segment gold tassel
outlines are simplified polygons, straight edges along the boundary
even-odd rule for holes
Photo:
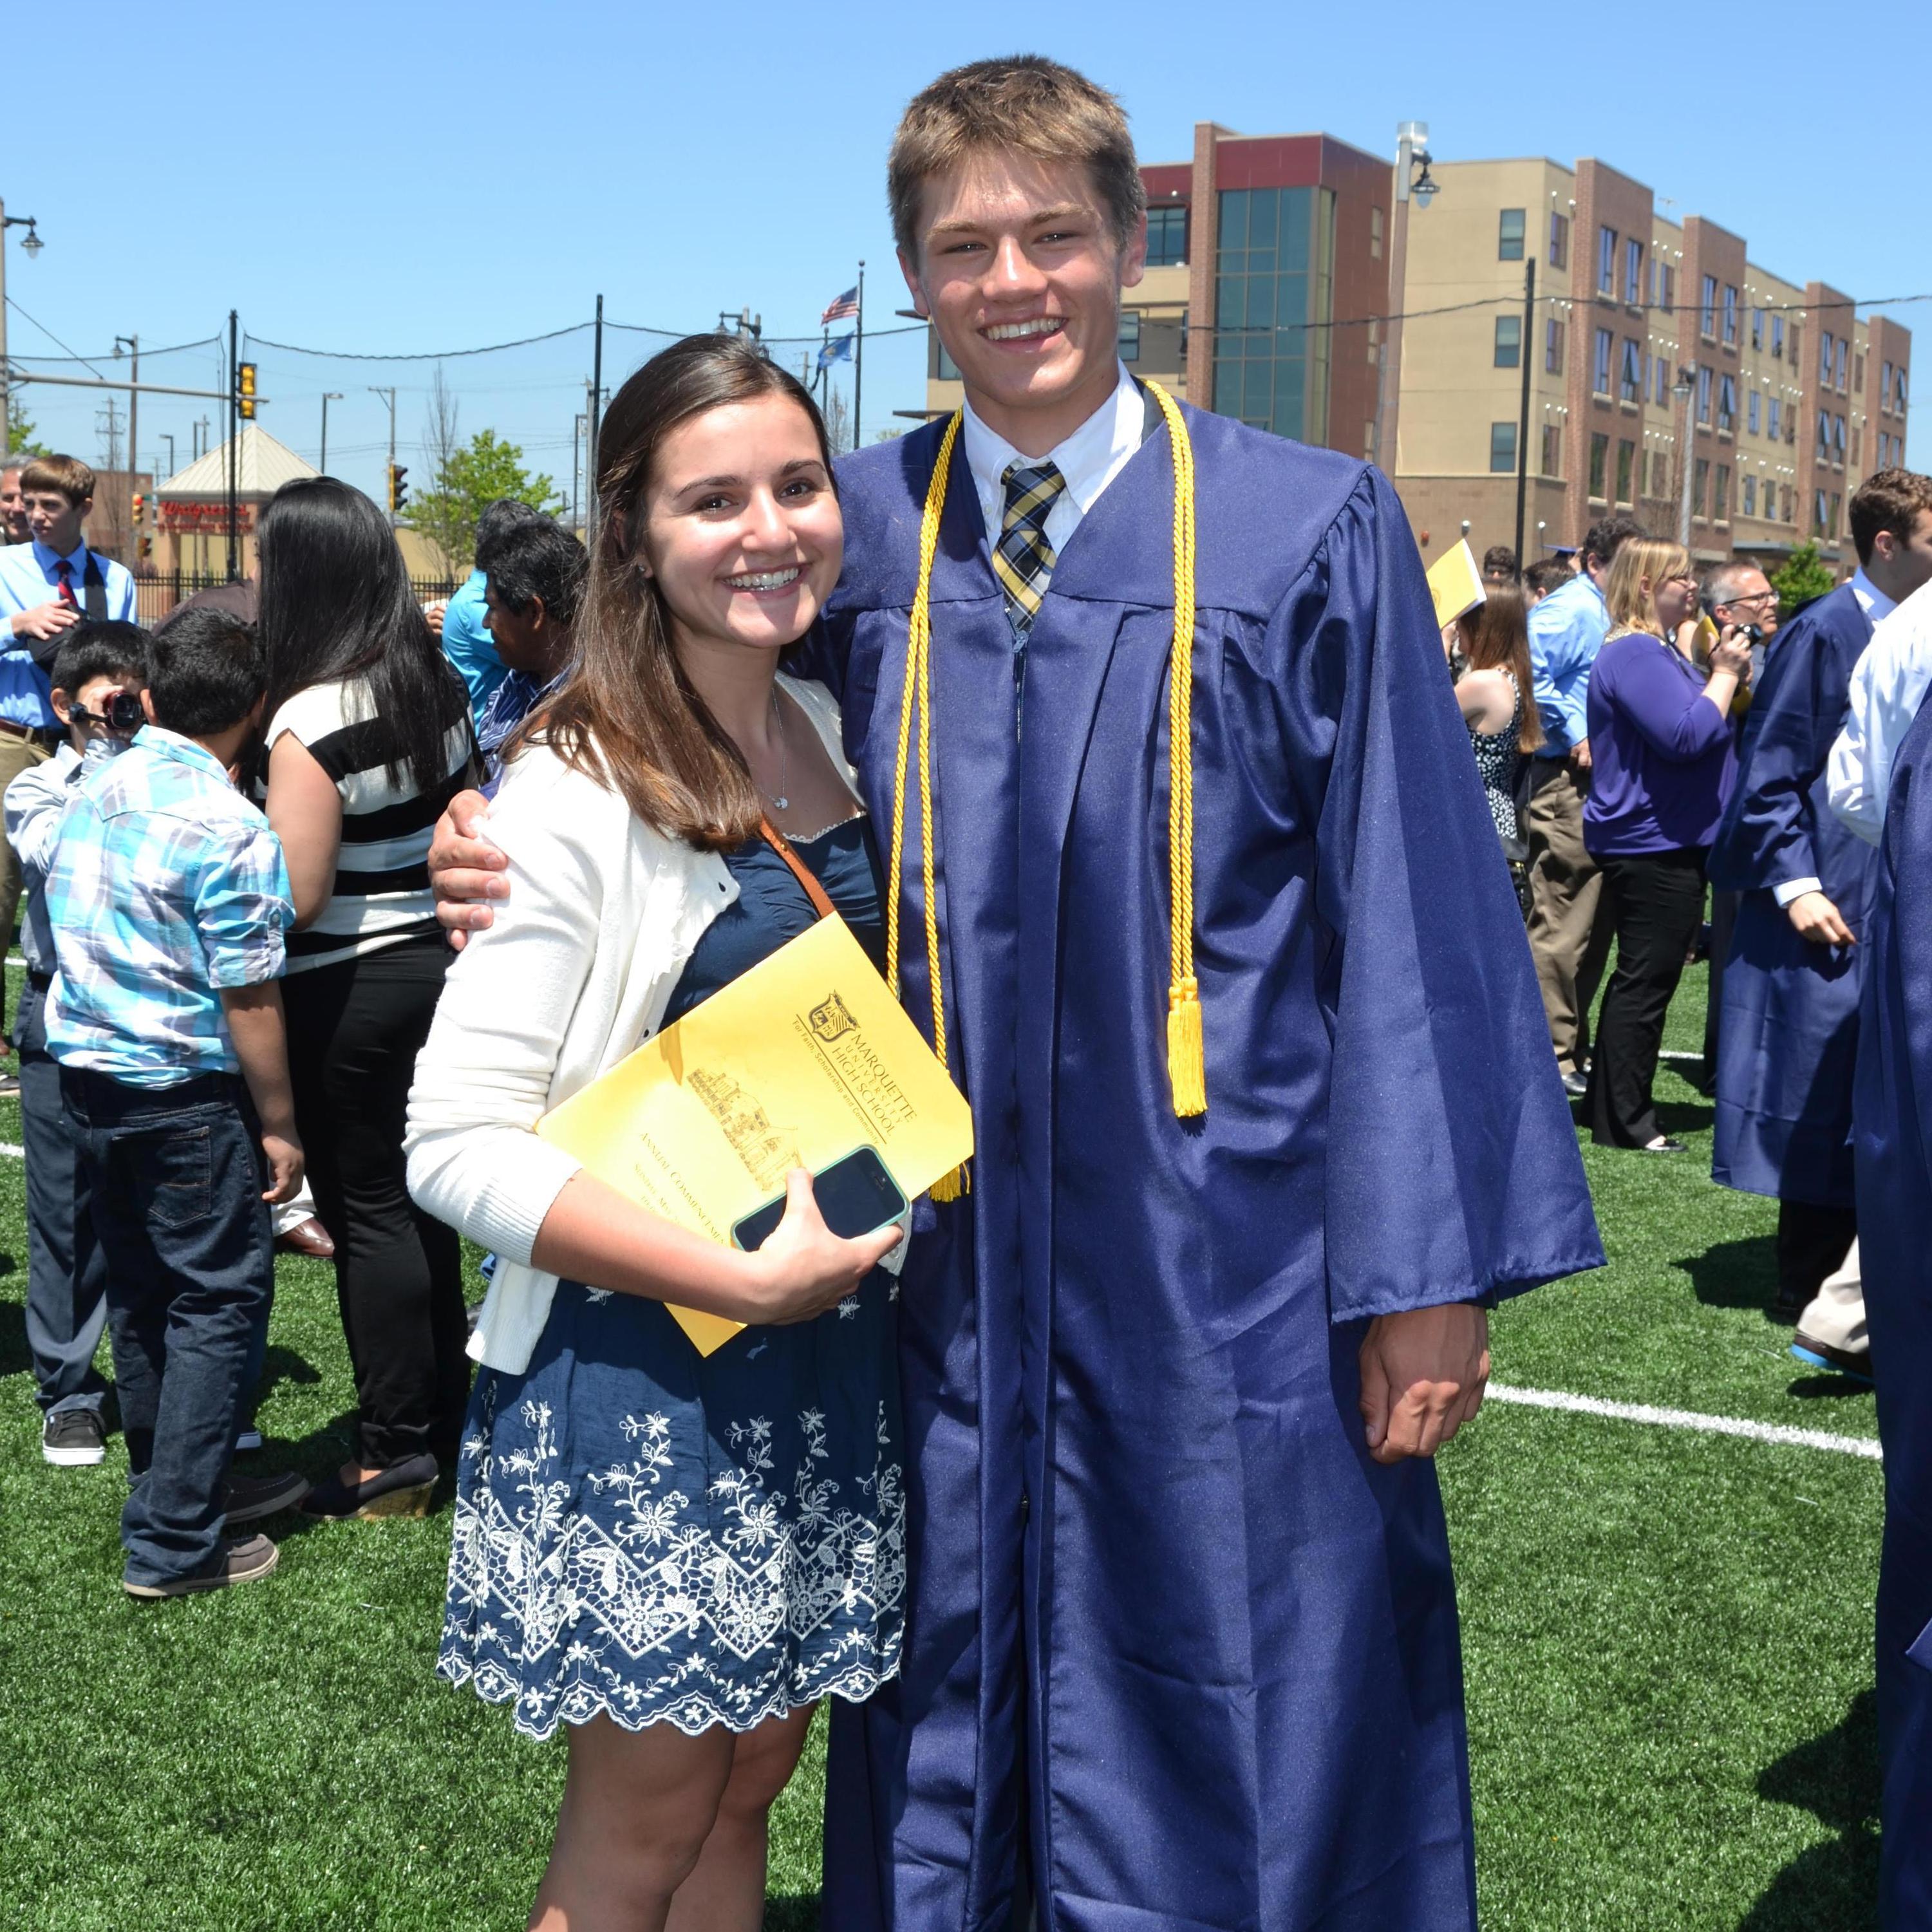
[[[931,1198],[936,1203],[951,1203],[970,1192],[970,1176],[967,1168],[963,1163],[941,1176],[929,1190]]]
[[[1196,982],[1190,977],[1171,989],[1168,1029],[1168,1053],[1173,1108],[1177,1117],[1184,1118],[1205,1114],[1207,1106],[1204,1085],[1204,1058],[1202,1016]]]

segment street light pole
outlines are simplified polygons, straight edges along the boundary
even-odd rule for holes
[[[7,316],[5,293],[5,230],[14,226],[24,226],[28,231],[22,245],[31,260],[44,245],[38,237],[34,218],[6,216],[4,201],[0,200],[0,454],[10,448],[10,376],[8,356]]]
[[[330,400],[343,399],[342,392],[324,392],[321,398],[321,431],[318,470],[325,475],[327,472],[326,454],[328,410]]]
[[[176,473],[176,464],[175,453],[176,439],[172,434],[159,432],[158,439],[165,442],[168,446],[168,473],[170,478]]]
[[[1425,208],[1438,189],[1429,175],[1428,127],[1426,122],[1412,121],[1399,123],[1393,216],[1390,225],[1388,295],[1378,364],[1378,376],[1373,460],[1385,475],[1394,476],[1397,461],[1400,366],[1406,290],[1406,245],[1411,199]],[[1412,171],[1419,164],[1422,173],[1412,182]]]
[[[129,427],[129,488],[130,497],[136,487],[134,478],[138,470],[139,337],[131,334],[124,337],[116,335],[113,351],[118,360],[124,342],[131,357]]]

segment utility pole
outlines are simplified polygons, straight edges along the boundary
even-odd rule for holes
[[[855,452],[862,446],[861,415],[862,387],[863,307],[866,262],[862,259],[858,264],[858,270],[854,350],[854,393],[853,410],[853,447]]]
[[[601,293],[596,296],[592,392],[586,434],[586,500],[587,508],[587,528],[593,532],[598,520],[599,504],[598,470],[600,422],[602,400],[602,370],[603,354],[604,298]]]
[[[228,394],[226,578],[230,584],[241,580],[238,522],[238,321],[236,310],[230,310],[227,384]]]
[[[1520,353],[1521,376],[1515,519],[1515,550],[1519,572],[1524,567],[1528,450],[1527,441],[1530,418],[1532,348],[1535,305],[1536,252],[1533,248],[1526,250],[1525,296]]]
[[[128,454],[129,488],[130,496],[135,488],[134,474],[138,470],[138,451],[139,341],[137,335],[116,336],[113,352],[118,360],[124,343],[131,356],[130,402],[129,409]]]
[[[321,428],[320,446],[318,470],[322,473],[326,474],[327,424],[328,404],[331,400],[344,399],[342,392],[324,392],[321,398]]]
[[[385,399],[388,408],[389,424],[388,470],[390,495],[393,497],[393,480],[396,448],[396,388],[393,386],[386,388],[369,386],[370,392]],[[389,521],[392,528],[396,525],[396,514],[392,502],[388,511]]]
[[[167,473],[170,478],[176,473],[176,464],[175,453],[176,439],[172,434],[159,432],[158,440],[166,442],[168,448]]]
[[[1426,122],[1412,121],[1399,123],[1386,310],[1380,345],[1374,462],[1392,478],[1398,461],[1400,388],[1408,230],[1412,199],[1424,210],[1438,189],[1429,175],[1428,127]],[[1423,172],[1412,182],[1412,170],[1419,163]]]

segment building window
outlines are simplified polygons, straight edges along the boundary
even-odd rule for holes
[[[1561,475],[1561,428],[1556,424],[1546,424],[1542,427],[1540,472],[1546,478],[1558,478]]]
[[[1607,226],[1601,226],[1599,231],[1599,248],[1597,281],[1597,292],[1606,296],[1613,296],[1615,292],[1615,275],[1618,235],[1615,230]]]
[[[1331,190],[1304,188],[1222,190],[1219,196],[1212,398],[1215,411],[1284,436],[1317,445],[1327,442],[1335,206]]]
[[[1768,402],[1768,433],[1770,439],[1774,441],[1780,440],[1782,404],[1780,399],[1773,397]]]
[[[1634,501],[1633,492],[1636,445],[1629,440],[1620,440],[1618,446],[1616,464],[1616,502],[1627,506]]]
[[[1833,446],[1834,460],[1840,467],[1844,464],[1846,452],[1846,418],[1841,413],[1833,417]]]
[[[1814,490],[1814,501],[1813,508],[1814,535],[1822,538],[1828,534],[1826,523],[1826,494],[1822,489]]]
[[[1118,354],[1122,362],[1136,362],[1140,357],[1142,320],[1141,310],[1124,308],[1120,313],[1117,341]]]
[[[1860,466],[1862,453],[1862,428],[1854,425],[1850,432],[1850,463],[1855,470]]]
[[[1790,332],[1789,352],[1791,364],[1795,371],[1800,368],[1802,362],[1802,329],[1798,323],[1794,320]]]
[[[1634,237],[1626,240],[1624,252],[1624,302],[1630,305],[1640,304],[1642,295],[1643,249],[1640,242]]]
[[[1718,428],[1720,434],[1734,434],[1736,424],[1736,376],[1726,372],[1722,376],[1719,386]]]
[[[1382,258],[1384,248],[1384,212],[1379,206],[1373,206],[1370,212],[1370,239],[1371,258],[1378,260]]]
[[[1702,278],[1702,296],[1700,304],[1700,332],[1706,339],[1713,338],[1715,332],[1718,283],[1714,277],[1707,274]]]
[[[1670,391],[1671,374],[1668,358],[1659,355],[1654,360],[1654,384],[1653,393],[1655,403],[1660,407],[1666,404]]]
[[[1842,393],[1846,389],[1847,369],[1847,343],[1845,338],[1839,338],[1837,341],[1834,351],[1834,386]]]
[[[1765,314],[1762,308],[1754,306],[1750,313],[1750,345],[1754,350],[1760,350],[1763,348]]]
[[[1662,500],[1667,494],[1667,475],[1666,459],[1662,452],[1653,452],[1650,458],[1651,496]]]
[[[1611,376],[1614,339],[1611,330],[1600,328],[1595,332],[1593,370],[1593,393],[1608,398],[1610,393]]]
[[[1907,404],[1907,371],[1904,366],[1901,365],[1895,370],[1894,412],[1903,416],[1906,413]]]
[[[1756,389],[1754,388],[1748,392],[1747,400],[1748,425],[1750,433],[1754,435],[1760,434],[1761,425],[1761,395]]]
[[[1640,352],[1636,341],[1627,338],[1622,342],[1618,394],[1621,400],[1634,404],[1641,402],[1642,394],[1640,365]]]
[[[1748,475],[1741,480],[1741,513],[1746,517],[1755,516],[1756,511],[1756,478]]]
[[[1548,257],[1550,266],[1559,270],[1567,267],[1570,223],[1566,216],[1552,210],[1550,220]]]
[[[938,379],[943,381],[958,381],[962,380],[961,372],[938,339],[935,331],[934,340],[937,352],[936,370]]]
[[[1700,365],[1697,372],[1696,392],[1696,420],[1700,424],[1708,425],[1711,423],[1713,382],[1713,371],[1709,367]]]
[[[1526,211],[1521,208],[1504,208],[1499,213],[1498,260],[1507,261],[1520,261],[1524,256],[1526,224]]]
[[[1609,440],[1607,435],[1601,433],[1593,433],[1591,438],[1589,460],[1588,493],[1593,500],[1604,500],[1606,495],[1606,479]]]
[[[1834,492],[1829,500],[1828,533],[1835,538],[1840,533],[1843,498],[1840,494]]]
[[[1718,465],[1715,471],[1713,505],[1713,520],[1720,523],[1727,522],[1729,516],[1729,500],[1731,472],[1728,465]]]
[[[1514,421],[1492,422],[1490,434],[1489,468],[1492,473],[1514,473],[1516,467],[1517,436],[1518,425]]]
[[[1565,325],[1562,320],[1552,317],[1546,320],[1545,367],[1546,373],[1559,375],[1563,373],[1564,365]]]
[[[1521,363],[1521,317],[1513,315],[1503,315],[1495,318],[1493,350],[1493,366],[1500,368],[1516,368]]]
[[[1819,410],[1816,418],[1816,434],[1814,448],[1814,458],[1820,462],[1828,461],[1830,447],[1830,420],[1828,411]]]
[[[1864,386],[1864,356],[1862,351],[1854,353],[1852,384],[1853,393],[1863,394]]]
[[[1738,340],[1738,291],[1734,286],[1726,285],[1724,290],[1724,326],[1723,340],[1726,344],[1735,346]]]
[[[1671,266],[1664,265],[1660,268],[1659,291],[1660,306],[1668,311],[1674,308],[1675,271]]]
[[[1829,332],[1821,330],[1820,376],[1821,386],[1829,386],[1832,382],[1833,343],[1834,339]]]
[[[1784,351],[1785,322],[1783,316],[1774,314],[1771,319],[1771,337],[1772,353],[1774,358],[1782,358]]]
[[[1148,210],[1148,266],[1156,267],[1184,265],[1187,259],[1188,208],[1185,204],[1167,204]],[[1371,230],[1374,254],[1379,254],[1381,210],[1371,208]]]
[[[1893,382],[1893,366],[1888,360],[1882,362],[1879,406],[1882,413],[1890,413]]]
[[[1695,463],[1694,472],[1692,506],[1694,516],[1701,518],[1704,516],[1710,465],[1707,460],[1698,459]]]

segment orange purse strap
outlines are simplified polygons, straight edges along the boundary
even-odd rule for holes
[[[823,886],[783,835],[772,826],[768,818],[761,817],[759,829],[761,835],[795,875],[820,918],[832,916],[836,909]]]

